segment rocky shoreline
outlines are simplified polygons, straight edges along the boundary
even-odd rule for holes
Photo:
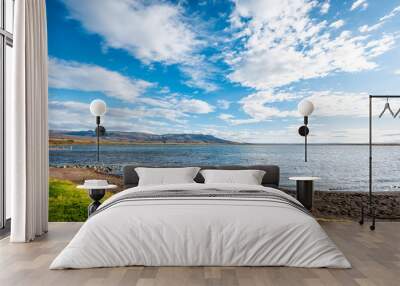
[[[319,218],[359,220],[361,213],[361,207],[363,204],[366,208],[368,204],[368,192],[336,191],[320,191],[316,190],[314,194],[313,211],[314,216]],[[50,177],[54,176],[61,178],[69,179],[77,183],[82,183],[83,176],[74,175],[76,179],[67,177],[67,173],[73,173],[81,174],[83,170],[85,175],[89,177],[91,173],[93,177],[109,179],[119,186],[121,191],[123,186],[120,166],[106,165],[59,165],[50,167]],[[386,192],[374,192],[373,200],[376,211],[376,216],[380,218],[400,220],[400,192]],[[282,189],[287,193],[293,196],[296,194],[295,190],[290,190]]]
[[[117,174],[122,174],[122,171],[120,165],[116,166],[112,165],[102,165],[90,164],[85,165],[73,164],[64,165],[60,164],[62,165],[50,165],[50,168],[63,169],[91,169],[97,172],[100,172],[108,175]]]
[[[313,209],[313,215],[319,218],[329,218],[333,219],[338,218],[345,218],[355,220],[359,220],[361,216],[361,206],[364,206],[365,210],[365,217],[369,217],[366,207],[368,206],[368,192],[333,191],[317,191],[314,192]],[[373,204],[375,207],[375,214],[377,218],[387,219],[400,220],[400,191],[398,192],[374,192],[373,197]],[[297,193],[293,190],[282,190],[294,197]]]

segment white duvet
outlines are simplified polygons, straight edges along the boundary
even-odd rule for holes
[[[134,201],[125,201],[111,206],[88,219],[68,245],[51,264],[50,269],[106,267],[135,265],[158,266],[279,266],[349,268],[350,264],[320,226],[315,219],[292,206],[264,200],[240,198],[186,198],[182,200],[175,198],[158,198],[146,200]],[[174,190],[200,190],[212,188],[235,190],[255,189],[282,195],[295,200],[291,197],[278,190],[261,186],[217,184],[183,184],[132,188],[115,195],[106,201],[101,207],[130,192]]]

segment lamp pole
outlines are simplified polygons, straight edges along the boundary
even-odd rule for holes
[[[96,130],[97,140],[97,160],[99,163],[100,149],[99,151],[100,135],[100,116],[96,116],[96,122],[97,126]]]
[[[307,135],[303,136],[305,137],[305,162],[307,162]]]
[[[299,135],[303,136],[305,144],[304,143],[305,162],[307,162],[307,147],[308,143],[307,141],[307,137],[309,133],[308,122],[308,116],[313,112],[314,108],[314,106],[312,102],[307,100],[302,100],[298,105],[298,110],[301,115],[303,115],[304,119],[304,125],[300,127],[298,131]]]
[[[307,128],[308,122],[308,116],[305,116],[304,119],[304,124],[306,131],[304,136],[305,140],[305,162],[307,162],[307,136],[309,131],[308,130],[308,126]]]
[[[92,114],[96,117],[96,124],[97,126],[95,132],[96,132],[97,142],[97,162],[101,161],[100,160],[100,137],[101,133],[105,133],[105,131],[104,127],[100,126],[101,118],[101,116],[105,114],[106,112],[106,104],[103,100],[97,99],[96,99],[91,102],[90,106],[90,110]]]

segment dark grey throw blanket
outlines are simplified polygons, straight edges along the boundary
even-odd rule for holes
[[[152,191],[145,191],[131,192],[121,196],[114,200],[109,201],[107,204],[103,205],[91,215],[91,217],[106,210],[111,207],[127,201],[134,201],[158,199],[166,199],[189,200],[194,198],[198,199],[205,198],[203,199],[218,198],[243,199],[251,199],[253,198],[259,200],[269,201],[291,206],[296,209],[308,215],[311,215],[309,211],[301,204],[282,195],[258,190],[246,190],[234,191],[220,190],[213,188],[212,189],[192,190],[194,191],[184,190],[174,190]]]

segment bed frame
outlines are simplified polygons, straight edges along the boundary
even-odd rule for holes
[[[246,170],[250,169],[263,170],[266,172],[262,180],[262,185],[268,187],[279,188],[280,174],[280,170],[278,166],[274,165],[255,165],[249,166],[231,165],[226,166],[198,166],[202,169],[214,169],[237,170]],[[126,165],[123,169],[123,177],[124,189],[132,188],[138,186],[139,178],[135,170],[136,167],[161,167],[159,166],[154,166],[132,165]],[[194,180],[198,183],[204,183],[204,179],[200,173],[200,171]],[[186,167],[184,166],[160,166],[163,167]]]

